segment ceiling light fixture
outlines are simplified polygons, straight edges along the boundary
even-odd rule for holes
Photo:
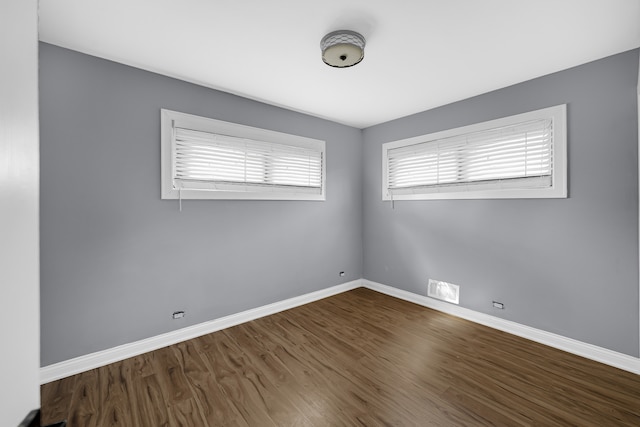
[[[364,56],[365,39],[362,35],[356,32],[347,30],[340,30],[329,33],[323,37],[320,44],[322,52],[322,58],[325,63],[330,66],[340,68],[350,67],[361,62]]]

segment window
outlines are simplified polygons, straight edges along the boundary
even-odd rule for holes
[[[278,200],[325,200],[325,141],[292,135],[181,113],[163,109],[161,113],[162,143],[162,199],[255,199]]]
[[[383,144],[383,200],[432,199],[528,198],[567,198],[566,161],[566,104],[436,133]]]

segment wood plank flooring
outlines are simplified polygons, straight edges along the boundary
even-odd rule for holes
[[[135,426],[449,426],[640,426],[640,376],[362,288],[355,290],[41,386],[43,425],[67,418],[69,427]]]

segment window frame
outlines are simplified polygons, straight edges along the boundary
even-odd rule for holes
[[[326,201],[326,141],[248,126],[165,109],[161,109],[161,199],[237,200],[297,200]],[[258,142],[262,142],[314,149],[321,153],[321,185],[320,194],[313,194],[293,191],[287,191],[277,188],[270,188],[266,184],[262,189],[253,191],[235,191],[217,190],[212,188],[200,189],[179,189],[174,186],[174,155],[175,151],[173,134],[174,127],[179,127],[197,131],[226,135],[238,138],[247,138]]]
[[[473,199],[546,198],[567,198],[567,143],[566,104],[562,104],[551,107],[461,127],[385,143],[382,144],[382,201],[403,200]],[[483,184],[458,185],[454,190],[450,187],[438,190],[436,185],[428,192],[417,189],[412,194],[391,194],[388,188],[389,184],[389,150],[419,144],[438,141],[447,138],[518,124],[537,119],[551,119],[553,132],[551,186],[544,188],[511,187],[499,188],[499,184],[495,184],[495,188],[480,188]]]

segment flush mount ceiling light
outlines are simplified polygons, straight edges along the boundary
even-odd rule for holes
[[[324,36],[321,41],[322,58],[325,63],[333,67],[341,68],[350,67],[361,62],[364,56],[365,39],[362,35],[356,32],[347,30],[338,30],[330,33]]]

